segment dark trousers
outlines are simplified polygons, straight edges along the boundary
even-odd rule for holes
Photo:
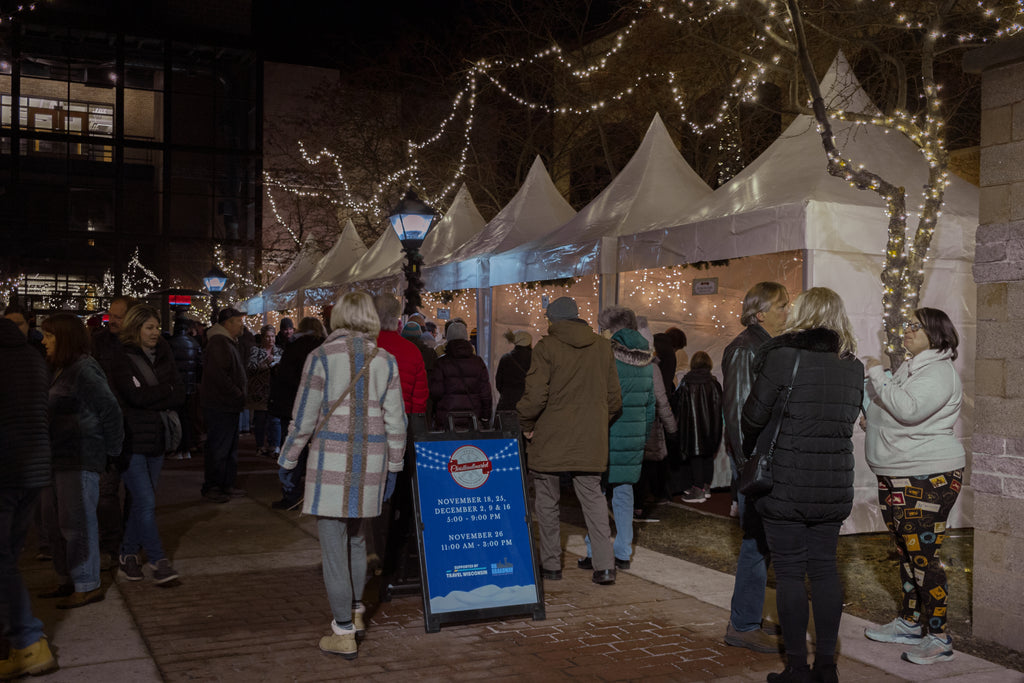
[[[237,469],[239,426],[240,413],[205,409],[204,414],[207,432],[207,437],[204,449],[205,480],[202,489],[203,494],[214,488],[229,493],[236,483]]]
[[[909,622],[922,624],[925,633],[942,634],[946,632],[948,592],[946,575],[938,555],[946,536],[946,525],[949,514],[958,497],[962,485],[963,469],[917,477],[878,477],[879,484],[878,495],[883,518],[895,542],[900,558],[900,576],[903,594],[900,616]]]
[[[99,484],[99,502],[97,508],[97,517],[99,529],[99,546],[102,553],[115,556],[119,555],[124,529],[124,510],[127,506],[123,507],[120,493],[121,485],[121,474],[116,468],[110,467],[100,475]]]
[[[790,664],[805,667],[807,663],[806,635],[808,626],[808,596],[804,577],[809,578],[812,592],[816,637],[816,657],[834,657],[836,649],[843,602],[842,589],[837,569],[836,559],[840,522],[811,523],[783,521],[761,518],[775,569],[777,592],[777,605],[787,657]]]

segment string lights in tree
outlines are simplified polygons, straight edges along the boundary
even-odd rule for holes
[[[161,287],[161,280],[156,274],[141,262],[138,246],[133,252],[123,274],[122,285],[122,294],[134,298],[142,298]],[[116,282],[113,272],[109,268],[104,272],[102,284],[98,292],[104,296],[110,297],[116,295]]]

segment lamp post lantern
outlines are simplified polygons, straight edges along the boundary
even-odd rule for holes
[[[208,273],[203,278],[204,285],[211,296],[212,321],[216,323],[216,319],[218,311],[217,300],[220,292],[227,286],[228,280],[227,274],[214,265]]]
[[[419,251],[425,239],[440,217],[432,207],[418,198],[413,190],[409,189],[404,197],[390,213],[389,218],[391,225],[402,244],[407,260],[403,270],[408,284],[404,293],[406,302],[403,314],[409,315],[417,312],[422,303],[421,294],[424,285],[419,273],[424,261]]]

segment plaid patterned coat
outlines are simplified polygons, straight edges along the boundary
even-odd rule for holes
[[[303,513],[326,517],[347,518],[377,517],[381,512],[387,473],[402,471],[406,440],[406,420],[397,362],[387,351],[380,349],[372,360],[368,371],[359,379],[333,414],[325,418],[317,435],[313,435],[319,417],[326,413],[362,368],[367,357],[377,348],[375,339],[350,330],[337,330],[307,357],[293,411],[292,424],[278,463],[285,469],[295,469],[302,447],[309,443],[310,451],[307,467]]]

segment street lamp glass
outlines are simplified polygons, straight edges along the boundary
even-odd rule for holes
[[[221,291],[226,287],[228,279],[227,275],[218,268],[214,267],[203,278],[204,284],[207,290],[212,293],[217,293]]]
[[[394,209],[389,217],[393,229],[405,248],[418,248],[423,242],[438,219],[438,215],[433,208],[418,198],[413,190],[409,190],[405,196]]]

